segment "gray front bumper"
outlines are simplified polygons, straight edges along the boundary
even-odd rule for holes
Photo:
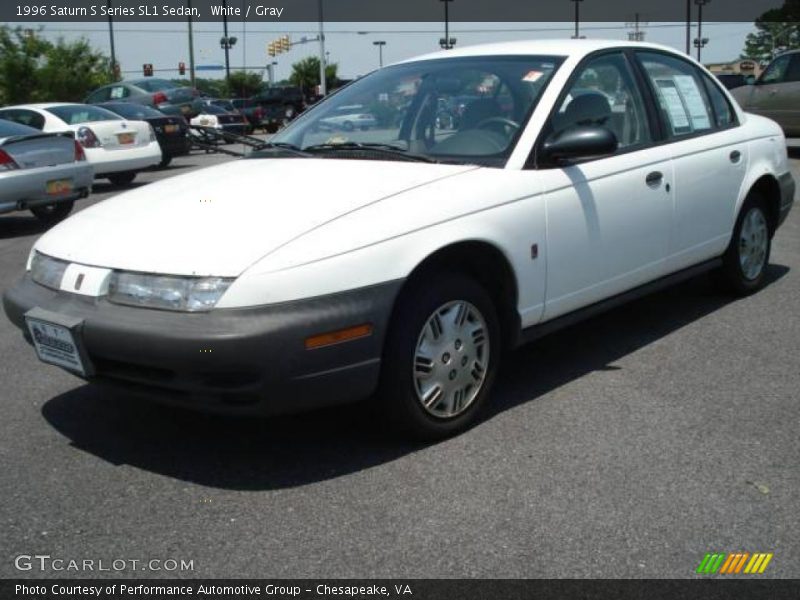
[[[124,386],[158,400],[189,407],[223,412],[262,413],[288,412],[361,399],[370,395],[377,386],[383,341],[394,301],[402,282],[393,282],[328,296],[270,306],[241,309],[221,309],[199,314],[169,312],[116,305],[105,300],[54,291],[36,284],[27,275],[2,297],[8,318],[29,337],[23,315],[35,306],[60,315],[82,319],[81,339],[94,374],[89,380]],[[307,337],[366,323],[374,325],[371,336],[309,351],[304,346]]]

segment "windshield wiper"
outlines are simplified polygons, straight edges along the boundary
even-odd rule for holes
[[[346,142],[342,143],[325,143],[308,146],[301,150],[306,153],[323,152],[335,152],[341,150],[347,151],[360,150],[382,153],[399,157],[405,160],[433,163],[438,163],[438,160],[423,155],[410,153],[403,148],[389,144],[384,143],[354,142]]]
[[[310,157],[311,155],[299,147],[293,144],[285,142],[265,142],[253,147],[253,152],[258,152],[266,150],[283,150],[299,156]]]

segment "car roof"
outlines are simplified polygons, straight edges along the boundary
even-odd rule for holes
[[[24,109],[43,110],[54,107],[61,106],[84,106],[84,103],[56,102],[51,102],[47,103],[37,103],[23,104],[11,106],[3,106],[1,110],[14,109]]]
[[[536,55],[571,57],[579,58],[596,51],[606,49],[633,47],[660,50],[675,54],[680,54],[673,48],[663,45],[638,42],[627,42],[619,40],[585,39],[549,39],[545,40],[526,40],[492,43],[469,46],[439,51],[395,63],[400,64],[425,60],[459,57]]]

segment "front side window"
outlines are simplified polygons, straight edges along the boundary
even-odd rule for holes
[[[714,114],[705,90],[701,72],[688,62],[669,56],[656,53],[642,52],[638,55],[657,98],[662,118],[667,125],[669,137],[680,137],[715,130]]]
[[[599,125],[610,129],[616,136],[620,149],[629,149],[648,143],[652,139],[642,97],[633,77],[632,72],[624,55],[620,53],[601,55],[589,62],[579,70],[557,112],[553,117],[552,128],[554,133],[576,126],[587,125]]]
[[[403,152],[443,162],[479,164],[487,166],[502,166],[511,154],[518,138],[542,93],[562,59],[550,56],[444,58],[398,65],[377,71],[353,83],[312,108],[272,140],[276,143],[290,144],[310,152],[319,147],[383,145]]]

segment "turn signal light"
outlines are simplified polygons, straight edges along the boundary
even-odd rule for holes
[[[316,349],[369,336],[373,333],[373,324],[363,324],[353,327],[310,337],[305,340],[305,347],[307,350]]]

